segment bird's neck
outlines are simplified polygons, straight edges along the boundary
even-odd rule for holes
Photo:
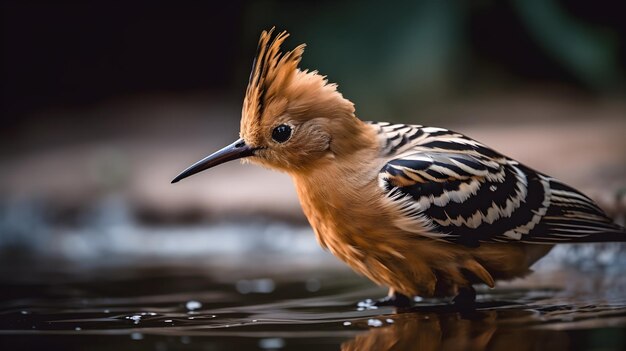
[[[331,232],[334,236],[350,233],[339,233],[332,227],[338,223],[344,222],[350,218],[357,218],[361,215],[353,212],[362,206],[354,206],[371,204],[378,194],[374,194],[378,188],[376,184],[378,172],[382,166],[379,154],[380,149],[375,132],[369,125],[359,121],[358,130],[352,133],[352,137],[346,135],[342,137],[350,140],[339,144],[335,138],[331,147],[332,155],[320,161],[317,165],[306,172],[291,173],[301,203],[306,216],[313,227],[321,243],[325,242],[324,235]],[[345,220],[337,217],[346,217]]]
[[[379,146],[375,131],[370,125],[363,122],[353,115],[346,117],[329,120],[331,133],[333,133],[330,145],[330,150],[334,156],[344,162],[349,161],[358,161],[357,157],[363,157],[362,153],[375,153]]]

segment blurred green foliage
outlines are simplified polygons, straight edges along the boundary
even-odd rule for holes
[[[608,90],[616,88],[618,84],[623,84],[623,77],[617,66],[618,37],[609,29],[595,28],[567,15],[558,5],[556,0],[527,1],[517,0],[513,2],[525,26],[529,32],[547,54],[553,57],[577,78],[586,85],[596,90]]]

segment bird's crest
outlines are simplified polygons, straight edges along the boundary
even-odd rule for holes
[[[284,53],[280,52],[281,45],[290,36],[285,30],[273,37],[274,27],[268,31],[263,31],[258,44],[256,57],[253,62],[252,70],[250,76],[243,107],[243,116],[250,118],[260,118],[266,103],[270,98],[275,96],[282,90],[286,90],[297,71],[306,44],[301,44],[291,51]]]

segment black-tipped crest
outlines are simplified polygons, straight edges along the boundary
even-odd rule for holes
[[[261,117],[267,101],[270,96],[275,96],[280,90],[285,88],[286,84],[292,79],[298,67],[305,45],[301,44],[293,50],[283,53],[280,51],[282,43],[290,36],[285,30],[274,36],[275,27],[267,31],[263,31],[258,44],[256,56],[253,63],[245,98],[244,103],[243,119],[257,119]]]

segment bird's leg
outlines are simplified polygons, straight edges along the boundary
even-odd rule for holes
[[[384,298],[380,299],[374,303],[374,306],[382,307],[383,306],[406,307],[412,307],[412,299],[409,297],[400,293],[396,292],[394,289],[390,288],[388,295]]]
[[[453,298],[453,303],[458,306],[471,306],[475,304],[476,297],[476,293],[475,289],[471,286],[465,287],[460,287],[457,295]]]

